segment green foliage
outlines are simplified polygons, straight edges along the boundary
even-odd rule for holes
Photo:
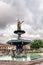
[[[41,46],[43,49],[43,40]]]
[[[42,42],[39,38],[38,40],[35,40],[31,42],[30,48],[37,49],[38,49],[42,46]]]

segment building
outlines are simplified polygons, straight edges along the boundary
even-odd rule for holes
[[[15,46],[8,44],[0,44],[0,51],[7,51],[15,49],[14,50],[16,49]]]

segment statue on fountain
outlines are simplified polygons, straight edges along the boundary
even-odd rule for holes
[[[23,22],[24,21],[20,22],[19,19],[17,25],[17,30],[21,30],[21,25]]]

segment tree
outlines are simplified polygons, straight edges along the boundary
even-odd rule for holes
[[[42,44],[42,41],[39,39],[32,41],[30,45],[30,48],[35,49],[36,49],[36,50],[40,48]]]
[[[43,40],[41,46],[43,49]]]

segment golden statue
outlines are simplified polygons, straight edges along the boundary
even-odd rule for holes
[[[24,21],[20,22],[18,19],[17,28],[19,30],[21,30],[21,25],[23,22]]]

